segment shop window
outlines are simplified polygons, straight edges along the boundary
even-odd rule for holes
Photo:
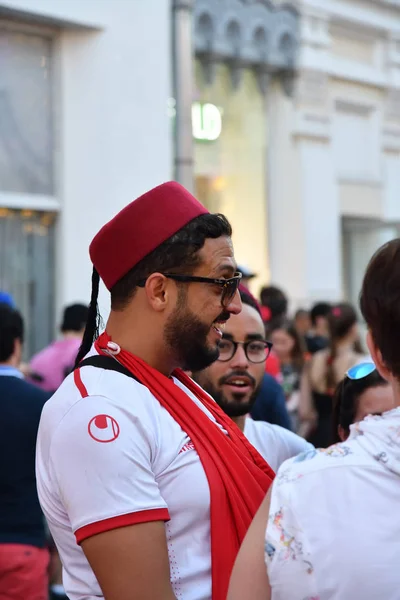
[[[0,191],[33,194],[51,195],[53,191],[53,142],[52,119],[52,39],[42,34],[34,33],[29,30],[20,30],[0,21]]]
[[[26,359],[49,343],[53,336],[54,309],[54,259],[55,247],[54,232],[55,214],[30,210],[15,210],[0,208],[0,290],[11,293],[24,318],[25,324],[25,350],[24,354]]]

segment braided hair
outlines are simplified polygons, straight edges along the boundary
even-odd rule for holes
[[[91,298],[88,313],[87,321],[81,345],[78,352],[75,362],[75,369],[90,350],[94,340],[98,337],[102,324],[102,320],[99,312],[98,303],[98,298],[100,277],[96,269],[93,267],[92,278],[92,287]]]

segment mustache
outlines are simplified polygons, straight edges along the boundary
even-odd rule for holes
[[[246,371],[234,370],[219,379],[219,385],[223,385],[231,379],[237,377],[243,377],[249,380],[253,388],[255,388],[257,383],[254,377],[252,376],[247,372]]]
[[[230,317],[231,316],[229,312],[225,311],[224,311],[214,320],[217,321],[228,321]]]

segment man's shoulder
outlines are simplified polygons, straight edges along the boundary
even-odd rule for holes
[[[155,412],[161,410],[161,406],[146,387],[136,380],[116,371],[107,370],[92,366],[84,366],[79,371],[79,381],[77,382],[74,372],[67,376],[59,388],[45,405],[42,417],[42,428],[53,430],[63,423],[68,424],[79,424],[94,416],[105,415],[111,416],[124,414],[128,419],[142,421],[147,424],[154,416]]]
[[[263,374],[263,378],[261,384],[263,387],[267,387],[271,389],[281,390],[281,386],[276,377],[267,372]]]
[[[8,390],[18,395],[21,400],[25,399],[29,399],[29,401],[39,403],[43,405],[49,398],[51,394],[40,389],[32,383],[28,382],[22,378],[16,377],[0,377],[0,387],[4,390]]]
[[[37,366],[43,363],[47,363],[47,360],[51,359],[53,352],[54,342],[52,342],[52,343],[42,349],[32,356],[30,363],[31,366]]]
[[[288,448],[293,447],[295,451],[297,447],[297,453],[304,451],[314,450],[313,446],[303,438],[295,433],[281,426],[263,421],[255,421],[251,419],[247,419],[246,424],[251,430],[257,434],[257,436],[266,440],[273,444],[280,445],[285,444]]]
[[[349,441],[335,444],[327,448],[321,449],[310,448],[296,456],[284,462],[281,466],[277,474],[277,486],[301,481],[314,474],[320,475],[321,471],[328,472],[339,467],[350,467],[366,465],[370,463],[370,459],[362,450],[359,445]]]

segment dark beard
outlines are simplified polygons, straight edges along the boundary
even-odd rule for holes
[[[166,323],[164,333],[164,337],[167,344],[171,349],[179,366],[183,369],[189,371],[201,371],[217,360],[219,351],[217,343],[214,348],[207,345],[207,337],[210,331],[210,326],[203,322],[186,307],[186,298],[183,293],[178,300],[177,307]],[[225,318],[229,318],[229,314],[224,313]]]
[[[239,391],[237,394],[232,394],[233,401],[228,401],[220,390],[218,390],[209,382],[205,382],[201,383],[201,374],[199,382],[196,375],[194,375],[195,380],[200,384],[207,393],[211,395],[216,402],[228,417],[233,418],[244,416],[250,412],[256,400],[260,388],[255,389],[249,400],[246,402],[241,402],[242,395]]]

